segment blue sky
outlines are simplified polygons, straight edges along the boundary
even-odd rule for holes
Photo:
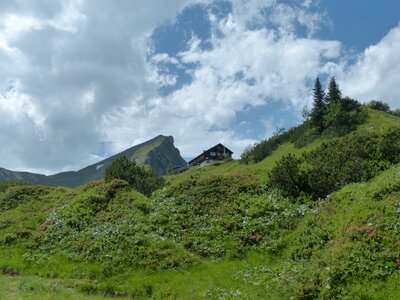
[[[389,30],[397,26],[400,20],[400,1],[390,0],[385,2],[374,0],[367,1],[363,0],[346,1],[342,0],[333,1],[322,0],[309,8],[311,12],[324,14],[320,26],[313,36],[322,40],[336,40],[342,42],[342,47],[348,51],[349,55],[356,56],[369,46],[377,43],[387,34]],[[212,32],[209,16],[210,11],[216,14],[222,19],[232,12],[232,4],[228,1],[216,1],[211,6],[197,5],[186,8],[183,12],[178,15],[174,23],[159,27],[153,32],[152,39],[154,46],[154,54],[163,53],[173,57],[186,50],[188,44],[193,36],[199,39],[201,49],[205,51],[212,51],[212,46],[209,42]],[[249,107],[236,113],[235,121],[231,125],[237,133],[249,138],[262,139],[269,136],[275,128],[295,126],[299,121],[299,110],[294,110],[279,102],[271,101],[260,107]],[[175,84],[160,87],[160,93],[165,96],[191,83],[191,76],[187,74],[187,70],[196,69],[197,65],[191,64],[187,65],[183,68],[177,68],[175,64],[165,62],[160,70],[160,74],[174,74],[177,78]],[[301,37],[306,37],[308,33],[305,27],[300,25],[294,31]],[[298,4],[300,1],[281,1],[281,3]],[[323,78],[327,79],[329,74],[324,74]]]
[[[0,166],[10,169],[49,173],[80,168],[160,134],[174,136],[176,145],[187,160],[193,157],[200,151],[220,142],[232,149],[237,158],[246,146],[269,136],[280,127],[288,128],[300,123],[302,108],[310,106],[312,83],[318,75],[325,85],[328,78],[335,75],[344,94],[363,102],[378,99],[389,103],[392,108],[399,108],[398,87],[400,83],[400,0],[354,0],[225,0],[151,0],[147,1],[67,0],[16,0],[0,3],[0,80],[1,84],[0,109]]]
[[[332,27],[326,26],[316,36],[325,39],[339,40],[345,45],[357,51],[362,51],[369,46],[377,43],[387,34],[389,30],[397,26],[400,21],[400,1],[394,0],[386,0],[382,1],[376,0],[354,0],[350,1],[344,0],[321,0],[320,5],[320,10],[325,10],[332,21]]]

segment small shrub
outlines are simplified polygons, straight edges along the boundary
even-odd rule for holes
[[[328,106],[326,115],[325,116],[325,125],[326,131],[331,132],[335,134],[344,135],[355,129],[355,125],[361,124],[365,121],[368,115],[362,108],[361,104],[355,100],[347,97],[338,100],[333,102]]]
[[[104,179],[108,182],[115,179],[127,181],[133,188],[147,196],[149,196],[156,190],[162,187],[164,183],[164,179],[158,176],[151,170],[149,170],[142,166],[138,166],[134,160],[130,160],[125,156],[121,156],[111,163],[111,164],[105,171]]]
[[[373,100],[368,103],[367,102],[367,107],[371,108],[372,109],[381,111],[386,112],[390,112],[390,106],[386,103],[381,101],[375,100]]]
[[[293,155],[289,154],[289,155],[282,158],[276,165],[269,174],[268,184],[270,188],[271,187],[279,189],[285,197],[292,197],[297,198],[300,194],[304,187],[304,179],[300,172],[300,168],[301,160],[297,158]]]
[[[17,234],[13,233],[8,233],[4,235],[2,243],[6,245],[10,245],[11,244],[18,239],[18,238]]]
[[[282,128],[277,130],[270,138],[262,141],[251,146],[247,147],[241,155],[241,163],[256,163],[262,161],[266,157],[270,155],[274,151],[281,145],[287,142],[291,142],[295,144],[296,147],[300,148],[312,142],[318,135],[316,135],[314,130],[310,127],[310,121],[305,121],[302,125],[295,127],[286,130]]]
[[[312,152],[304,153],[299,159],[291,155],[282,158],[270,172],[267,187],[270,189],[276,188],[280,190],[283,195],[297,199],[303,193],[310,195],[315,199],[322,198],[346,185],[350,183],[366,181],[372,178],[387,168],[392,164],[400,162],[400,128],[394,128],[382,136],[371,134],[358,135],[345,138],[339,141],[333,141],[323,144]]]
[[[2,185],[4,191],[0,195],[0,212],[15,208],[21,203],[28,201],[35,200],[39,199],[41,195],[42,196],[48,194],[48,188],[39,186],[35,186],[30,184],[24,183],[6,183]]]
[[[384,135],[381,145],[382,157],[386,160],[392,164],[399,163],[400,161],[400,128],[392,128],[388,133]]]

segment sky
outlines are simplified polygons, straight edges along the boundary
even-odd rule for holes
[[[238,157],[247,146],[272,135],[279,128],[289,128],[302,122],[301,111],[312,104],[311,93],[315,78],[319,77],[325,87],[330,77],[335,76],[344,95],[365,102],[378,99],[389,104],[392,109],[400,108],[400,0],[146,0],[3,0],[0,6],[0,167],[49,174],[69,170],[76,170],[159,135],[172,135],[183,157],[190,159],[219,142],[225,144]]]

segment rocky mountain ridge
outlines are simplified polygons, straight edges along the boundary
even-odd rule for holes
[[[48,176],[34,173],[11,171],[0,167],[0,182],[8,180],[15,181],[23,181],[35,184],[55,186],[68,186],[73,187],[81,185],[90,181],[102,179],[105,169],[117,158],[121,156],[126,156],[131,159],[135,159],[140,165],[147,165],[151,167],[157,175],[161,176],[166,174],[168,169],[173,166],[182,166],[186,165],[186,161],[181,156],[179,151],[174,145],[174,140],[172,136],[166,136],[160,135],[143,143],[139,144],[99,162],[88,166],[77,171],[64,172]]]

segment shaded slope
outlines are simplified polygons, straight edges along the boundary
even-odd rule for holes
[[[0,182],[8,180],[13,181],[24,181],[29,182],[35,184],[41,184],[47,180],[47,176],[39,174],[24,172],[11,171],[3,168],[0,168]]]

